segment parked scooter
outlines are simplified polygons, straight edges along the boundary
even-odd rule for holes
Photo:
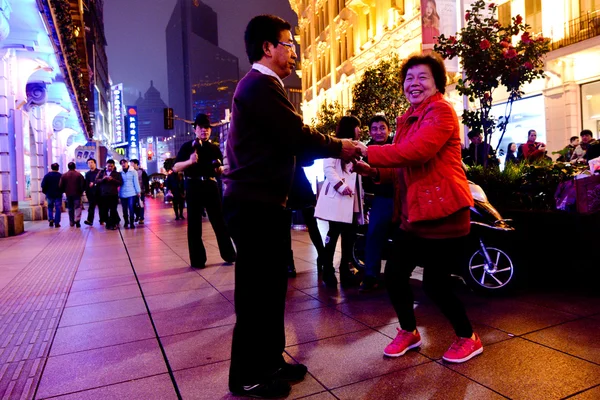
[[[472,182],[468,182],[474,201],[474,205],[471,209],[471,237],[474,242],[475,250],[464,249],[469,261],[462,270],[456,272],[470,287],[477,291],[491,293],[497,293],[505,291],[515,283],[515,269],[512,259],[508,253],[499,246],[486,244],[490,239],[503,242],[503,233],[515,231],[513,227],[509,224],[510,220],[502,218],[498,211],[492,206],[482,188]],[[353,249],[353,260],[355,265],[359,270],[364,268],[364,256],[366,245],[366,229],[362,229],[357,235]],[[382,255],[386,260],[392,246],[392,240],[390,237]]]

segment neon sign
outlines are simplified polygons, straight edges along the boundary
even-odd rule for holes
[[[138,120],[137,107],[133,106],[126,106],[126,128],[128,136],[129,150],[129,158],[139,158],[138,145]]]
[[[113,145],[115,146],[121,144],[126,141],[124,136],[123,117],[123,84],[119,84],[111,86],[111,92],[113,108],[113,120],[114,138]]]

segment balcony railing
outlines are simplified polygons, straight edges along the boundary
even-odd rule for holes
[[[564,36],[563,38],[552,43],[552,50],[554,50],[580,42],[600,35],[600,9],[592,12],[589,12],[577,18],[565,23],[564,32]]]

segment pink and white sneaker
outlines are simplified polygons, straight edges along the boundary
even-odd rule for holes
[[[397,328],[398,333],[396,337],[384,350],[384,355],[390,357],[398,357],[403,355],[409,350],[421,346],[421,338],[419,332],[414,333]]]
[[[475,339],[458,337],[442,357],[444,361],[454,363],[462,363],[467,361],[483,352],[483,347],[479,336],[475,333]]]

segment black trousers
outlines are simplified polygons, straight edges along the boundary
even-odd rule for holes
[[[428,297],[433,301],[452,325],[458,337],[470,337],[473,331],[462,302],[454,293],[452,289],[451,273],[462,263],[462,250],[466,245],[467,237],[444,239],[428,239],[420,238],[408,232],[398,229],[394,238],[394,250],[385,267],[385,277],[388,294],[399,319],[401,328],[407,331],[412,331],[416,329],[416,321],[414,313],[414,297],[409,281],[412,272],[417,265],[424,269],[423,278],[423,288]]]
[[[302,212],[304,222],[308,230],[309,236],[317,252],[319,261],[324,262],[324,247],[323,240],[320,233],[316,219],[314,216],[315,208],[311,206],[303,208],[300,210],[296,210]],[[288,243],[289,241],[288,265],[294,265],[294,261],[292,247],[291,230],[288,230]],[[288,217],[291,227],[293,210],[287,209]]]
[[[100,217],[101,221],[104,221],[107,227],[115,226],[119,223],[120,219],[117,209],[119,203],[119,199],[118,195],[106,195],[100,197]]]
[[[200,267],[204,266],[207,260],[206,251],[202,239],[202,209],[206,209],[211,225],[215,233],[221,257],[226,261],[231,261],[235,260],[235,250],[225,224],[222,207],[221,199],[218,186],[216,181],[208,180],[186,179],[185,182],[187,205],[188,244],[190,259],[190,264],[194,267]]]
[[[181,217],[179,216],[183,217],[183,212],[185,200],[181,195],[178,194],[173,196],[172,203],[176,218]]]
[[[89,195],[87,196],[88,200],[88,206],[87,221],[93,223],[95,215],[95,211],[98,204],[98,197],[95,195]],[[100,213],[100,207],[98,207],[99,211],[99,215]]]
[[[230,388],[264,382],[284,363],[283,354],[285,343],[284,313],[287,288],[287,234],[290,228],[288,213],[282,206],[239,201],[226,197],[224,201],[226,220],[238,252],[235,268],[235,292],[234,292],[236,320],[233,336],[229,382]]]
[[[352,261],[352,256],[353,246],[356,235],[356,226],[353,224],[333,221],[329,221],[329,227],[326,239],[325,240],[325,246],[324,255],[325,253],[324,267],[327,271],[333,269],[333,262],[338,238],[341,234],[341,245],[342,255],[340,263],[340,274],[344,273],[349,270],[349,265]]]

